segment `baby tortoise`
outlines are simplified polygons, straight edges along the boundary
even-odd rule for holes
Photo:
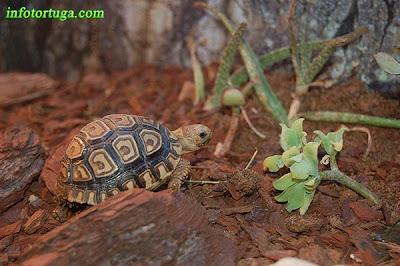
[[[211,140],[212,132],[207,126],[196,124],[182,127],[172,132],[160,123],[144,117],[122,114],[112,114],[90,123],[83,127],[70,143],[62,160],[57,185],[60,192],[58,196],[59,204],[53,212],[54,217],[61,222],[67,220],[68,204],[70,207],[75,203],[93,205],[100,203],[108,197],[129,189],[142,188],[153,190],[169,181],[168,187],[175,191],[179,190],[183,182],[188,176],[190,168],[190,163],[181,157],[182,154],[192,152],[207,144]]]

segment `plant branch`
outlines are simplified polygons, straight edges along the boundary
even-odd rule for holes
[[[253,51],[246,40],[247,39],[242,38],[242,45],[240,45],[239,50],[250,78],[254,83],[254,88],[257,95],[261,103],[266,111],[270,112],[279,123],[287,124],[287,113],[273,91],[271,87],[267,81],[265,77],[262,69],[258,62],[258,60]],[[231,34],[234,34],[235,28],[233,24],[226,16],[219,12],[215,9],[201,2],[196,2],[195,5],[204,7],[214,13],[223,23],[225,27],[229,30]]]
[[[215,150],[214,155],[219,158],[225,156],[225,154],[229,151],[236,132],[239,124],[239,119],[240,111],[239,107],[232,107],[232,114],[228,131],[223,143],[218,143]]]
[[[224,52],[217,74],[215,82],[213,89],[213,95],[209,98],[205,104],[204,109],[208,111],[221,106],[221,96],[224,89],[227,84],[234,59],[237,52],[238,47],[241,42],[241,38],[245,32],[247,27],[246,23],[241,23],[240,25],[234,33],[232,38],[228,44]]]
[[[394,128],[400,128],[400,120],[380,117],[367,115],[350,113],[344,112],[322,111],[317,111],[315,112],[311,112],[299,113],[296,117],[302,117],[312,121],[334,122],[341,123],[347,123],[368,125],[375,126]]]
[[[379,205],[380,201],[378,197],[372,192],[357,182],[340,171],[338,170],[328,170],[320,173],[321,180],[328,180],[335,181],[351,189],[359,194],[368,200],[374,204],[372,205]]]

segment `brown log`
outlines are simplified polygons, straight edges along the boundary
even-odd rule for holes
[[[142,189],[135,189],[120,193],[81,213],[62,225],[38,239],[33,248],[23,255],[20,261],[22,265],[145,265],[234,265],[236,250],[235,245],[210,226],[207,221],[204,207],[194,199],[182,193],[173,194],[170,190],[158,192],[153,192]]]

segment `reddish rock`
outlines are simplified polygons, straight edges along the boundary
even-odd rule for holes
[[[19,232],[21,228],[22,222],[23,221],[18,221],[14,223],[4,227],[0,228],[0,239],[4,238],[3,237],[11,235]]]
[[[356,201],[358,202],[353,202],[349,204],[349,206],[357,217],[358,218],[363,221],[373,221],[380,220],[384,218],[382,212],[380,211],[375,210],[366,203],[364,202],[360,202]]]
[[[109,198],[103,202],[84,211],[74,217],[66,223],[56,228],[38,239],[32,249],[25,253],[20,262],[23,265],[75,265],[84,263],[88,265],[111,264],[174,265],[233,265],[237,254],[235,245],[209,225],[204,207],[194,199],[181,193],[174,194],[169,190],[158,192],[153,192],[142,189],[135,189],[126,191]]]
[[[271,225],[272,224],[283,226],[287,226],[285,224],[285,217],[281,212],[277,212],[276,210],[276,212],[272,212],[269,217],[268,221]]]
[[[344,225],[346,226],[350,226],[355,224],[360,221],[359,220],[355,215],[351,208],[350,207],[350,203],[351,205],[352,201],[348,199],[347,199],[343,201],[341,209],[341,214],[344,220]]]
[[[354,255],[361,260],[361,264],[366,265],[376,265],[382,260],[383,256],[377,251],[371,238],[363,229],[356,227],[345,228],[345,230],[348,234],[351,242],[355,245],[358,250]]]
[[[40,175],[40,179],[44,182],[49,191],[54,195],[58,194],[57,181],[57,177],[59,172],[61,161],[62,158],[69,144],[70,140],[70,138],[54,148],[45,162],[43,169]]]
[[[273,261],[273,260],[263,257],[255,258],[248,257],[250,258],[245,258],[238,261],[237,266],[260,266],[269,265],[274,262]]]
[[[335,264],[333,260],[330,258],[328,253],[326,249],[318,245],[309,245],[305,247],[300,249],[298,256],[301,260],[302,259],[315,263],[319,265],[331,265]]]
[[[238,222],[234,217],[224,216],[222,216],[216,220],[217,223],[222,226],[227,227],[233,226],[238,228],[239,227]]]
[[[320,193],[316,193],[313,202],[310,206],[309,210],[306,212],[309,214],[316,212],[325,216],[331,216],[336,215],[340,213],[340,211],[337,206],[334,202],[331,196],[326,196]]]
[[[7,265],[9,261],[8,256],[8,254],[6,253],[4,253],[0,255],[0,265]]]
[[[9,235],[4,237],[0,240],[0,252],[1,252],[6,248],[13,242],[14,238],[14,236],[13,235]]]
[[[260,252],[263,256],[275,261],[277,261],[283,258],[288,257],[294,257],[298,255],[297,251],[293,250],[267,250],[267,251]]]
[[[39,175],[44,163],[43,154],[40,138],[30,128],[11,128],[0,134],[0,212],[4,211],[22,199],[26,190],[33,179]]]
[[[34,74],[26,73],[2,73],[0,76],[0,107],[5,107],[33,100],[37,98],[45,96],[57,87],[60,84],[45,74],[38,73]]]
[[[38,210],[28,219],[24,226],[24,231],[28,234],[32,234],[42,227],[48,216],[47,212],[44,210]]]
[[[324,222],[322,218],[313,216],[309,216],[305,215],[306,216],[299,215],[295,214],[297,215],[292,215],[286,218],[286,223],[287,227],[290,231],[298,233],[310,231],[316,231],[320,229],[323,226]]]

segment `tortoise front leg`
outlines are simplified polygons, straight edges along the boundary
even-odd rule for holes
[[[170,181],[168,187],[169,188],[174,191],[177,192],[179,191],[181,186],[183,182],[188,176],[190,169],[190,162],[186,160],[181,158],[181,159],[176,167],[175,171],[171,174]]]

